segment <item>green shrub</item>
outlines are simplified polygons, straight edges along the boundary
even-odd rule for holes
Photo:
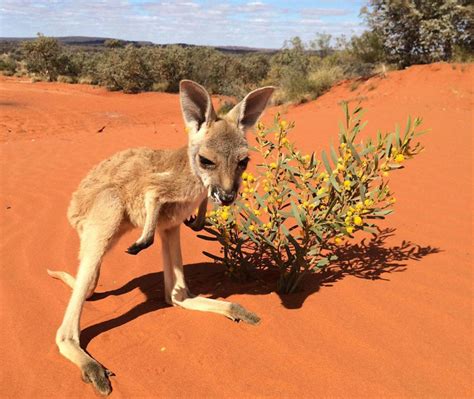
[[[474,8],[466,2],[459,0],[409,0],[403,1],[381,0],[369,0],[369,6],[362,11],[371,30],[381,38],[386,56],[391,61],[402,67],[414,64],[450,60],[453,55],[453,50],[456,45],[463,47],[472,52],[473,40],[472,31],[474,27]]]
[[[326,66],[321,66],[320,68],[314,71],[309,73],[309,80],[312,93],[313,97],[315,98],[321,95],[332,87],[336,83],[344,78],[344,72],[341,67],[337,66],[328,67]]]
[[[2,54],[0,57],[0,70],[3,74],[8,76],[12,76],[16,73],[17,69],[17,64],[15,60],[8,54]]]
[[[257,165],[256,175],[247,172],[243,174],[243,193],[232,207],[221,207],[208,213],[206,235],[199,235],[204,239],[217,241],[221,246],[220,255],[204,252],[208,256],[225,265],[228,275],[243,279],[253,270],[278,270],[277,290],[282,293],[290,293],[296,291],[306,274],[320,271],[336,260],[337,247],[360,231],[376,234],[376,223],[389,214],[395,201],[388,185],[388,178],[390,171],[402,168],[406,160],[419,153],[422,149],[419,143],[414,143],[415,138],[422,133],[418,131],[421,119],[409,120],[403,133],[397,126],[394,132],[384,134],[378,133],[377,138],[361,141],[357,138],[365,123],[361,122],[362,109],[357,107],[351,114],[344,103],[345,123],[340,125],[338,148],[331,147],[329,153],[323,152],[320,160],[315,153],[303,155],[287,137],[294,125],[277,117],[273,126],[267,130],[262,124],[258,125],[256,150],[264,162]]]
[[[143,53],[138,49],[130,45],[122,49],[118,49],[110,50],[100,63],[98,63],[98,74],[99,82],[104,85],[110,90],[122,90],[126,93],[136,93],[142,91],[151,90],[153,83],[153,77],[148,65],[143,56]]]
[[[48,37],[38,34],[38,37],[32,41],[26,41],[22,43],[22,48],[27,66],[28,71],[39,75],[50,81],[55,81],[60,72],[60,65],[61,47],[59,43],[56,39]]]
[[[63,75],[59,75],[57,78],[57,82],[64,83],[73,84],[78,82],[77,79],[71,76]]]

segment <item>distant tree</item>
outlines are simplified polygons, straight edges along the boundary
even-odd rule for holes
[[[155,82],[162,82],[166,84],[166,91],[173,92],[177,92],[179,89],[179,82],[183,79],[190,78],[193,66],[192,66],[190,54],[190,50],[177,45],[160,48],[155,48],[151,50],[152,66],[152,73]]]
[[[22,47],[28,71],[30,72],[37,73],[50,81],[54,81],[61,72],[62,63],[65,60],[61,58],[62,54],[61,44],[55,38],[47,37],[38,32],[38,36],[35,40],[22,42]]]
[[[108,39],[104,41],[104,46],[110,48],[121,48],[125,47],[125,42],[121,40],[117,39]]]
[[[365,31],[359,36],[353,36],[348,44],[346,48],[348,52],[354,56],[358,62],[364,63],[375,64],[379,62],[383,62],[385,59],[384,45],[383,44],[382,37],[374,31]]]
[[[368,0],[368,7],[363,8],[362,12],[369,26],[375,34],[379,35],[382,40],[384,50],[389,60],[403,66],[419,63],[426,63],[451,59],[456,45],[472,49],[473,31],[473,7],[472,2],[456,0]]]
[[[324,33],[317,33],[315,39],[311,41],[310,40],[309,46],[311,50],[317,51],[318,55],[323,58],[331,54],[334,50],[331,45],[331,43],[332,35]]]
[[[310,85],[308,77],[311,59],[310,55],[306,50],[305,45],[299,37],[293,37],[290,41],[286,41],[282,50],[277,53],[271,58],[270,63],[271,67],[268,76],[269,82],[278,86],[284,93],[285,98],[291,101],[300,101],[303,96],[310,91]]]
[[[150,90],[153,84],[153,78],[148,64],[144,57],[145,53],[142,50],[128,44],[124,49],[111,49],[107,55],[97,66],[98,70],[99,82],[111,90],[122,90],[126,93],[135,93]]]

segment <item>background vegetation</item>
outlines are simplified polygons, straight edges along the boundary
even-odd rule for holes
[[[113,39],[89,47],[77,45],[63,45],[56,39],[40,35],[34,40],[19,42],[0,42],[0,71],[7,75],[30,75],[36,80],[60,81],[70,83],[80,82],[105,86],[111,90],[122,90],[127,93],[153,90],[158,91],[177,92],[180,79],[187,78],[200,82],[213,93],[239,97],[258,86],[269,84],[276,85],[280,89],[275,98],[277,102],[301,102],[316,98],[338,81],[346,78],[368,76],[391,67],[399,68],[418,63],[428,63],[436,61],[472,61],[473,47],[474,5],[466,0],[370,0],[361,12],[369,29],[360,36],[334,38],[327,34],[316,34],[314,39],[305,43],[297,36],[284,43],[282,49],[273,51],[246,51],[224,52],[216,48],[178,45],[160,46],[145,42],[129,42]]]

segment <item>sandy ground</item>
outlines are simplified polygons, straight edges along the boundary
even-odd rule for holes
[[[84,347],[114,373],[112,397],[214,398],[255,397],[473,397],[472,160],[474,66],[436,64],[414,67],[360,83],[356,89],[349,83],[341,84],[316,101],[282,110],[297,124],[292,135],[303,149],[319,151],[337,139],[337,121],[341,119],[340,100],[362,101],[368,121],[367,134],[405,122],[408,115],[422,116],[431,132],[421,139],[427,149],[403,170],[393,174],[392,185],[397,197],[396,212],[383,223],[389,233],[375,244],[354,246],[348,255],[352,267],[307,280],[303,292],[285,297],[277,296],[265,282],[238,284],[227,281],[220,268],[209,263],[201,251],[207,247],[191,230],[183,229],[185,268],[192,292],[239,302],[264,319],[258,327],[233,323],[221,316],[168,307],[164,304],[162,266],[158,244],[134,257],[123,252],[139,235],[138,230],[127,233],[105,258],[96,298],[86,303],[82,321]],[[78,240],[65,215],[71,194],[91,166],[121,149],[134,146],[175,147],[186,143],[177,96],[157,93],[126,95],[87,86],[28,82],[10,78],[0,78],[0,261],[2,273],[0,291],[1,336],[0,397],[95,397],[91,387],[81,382],[78,369],[59,355],[53,340],[69,297],[69,289],[46,275],[46,267],[76,272]],[[270,119],[275,109],[270,110],[265,118]]]

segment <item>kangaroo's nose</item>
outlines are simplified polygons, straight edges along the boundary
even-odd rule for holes
[[[221,192],[219,196],[220,199],[223,205],[230,205],[235,199],[236,195],[237,194],[233,191],[229,192]]]

